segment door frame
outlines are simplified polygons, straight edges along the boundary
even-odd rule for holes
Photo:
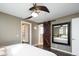
[[[30,22],[22,21],[21,22],[21,27],[23,22],[24,23],[31,25],[30,26],[30,40],[29,44],[32,45],[32,24]],[[22,41],[22,31],[21,33],[21,43]]]
[[[42,24],[40,24],[38,25],[39,29],[39,34],[38,32],[39,37],[38,42],[38,46],[40,43],[40,38],[41,40],[40,35],[40,25],[44,25]],[[43,45],[43,43],[40,44]]]

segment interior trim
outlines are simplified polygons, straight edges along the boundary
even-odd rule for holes
[[[32,24],[30,22],[22,21],[21,22],[22,25],[22,22],[30,25],[30,42],[29,42],[31,46],[32,44]],[[22,43],[22,38],[21,41]],[[21,34],[22,34],[22,33],[21,32]]]

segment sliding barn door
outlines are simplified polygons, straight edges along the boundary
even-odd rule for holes
[[[50,28],[51,26],[50,22],[47,22],[43,23],[44,30],[43,39],[43,47],[48,48],[50,48],[51,42],[50,41],[51,37],[51,33]]]

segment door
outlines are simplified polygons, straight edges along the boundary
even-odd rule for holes
[[[43,24],[40,24],[39,27],[39,36],[38,45],[42,45],[43,47]]]
[[[76,55],[79,55],[79,18],[76,18],[72,19],[72,53]]]
[[[30,43],[31,35],[30,36],[31,32],[30,31],[31,27],[30,29],[30,24],[26,22],[22,21],[21,24],[21,37],[22,43]]]

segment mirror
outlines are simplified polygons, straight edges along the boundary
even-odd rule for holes
[[[70,22],[66,23],[64,23],[52,25],[52,42],[55,43],[59,44],[70,45]]]

